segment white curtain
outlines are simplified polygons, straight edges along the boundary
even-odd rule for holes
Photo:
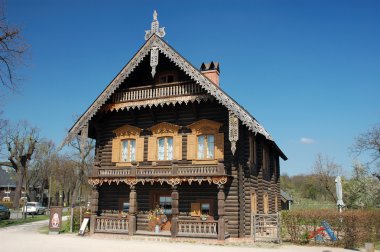
[[[128,160],[128,140],[124,140],[123,142],[122,140],[122,161],[127,162]]]
[[[136,146],[136,141],[134,140],[130,140],[130,161],[135,161],[136,159],[136,149],[135,144]]]
[[[198,136],[198,155],[197,153],[198,159],[204,159],[204,145],[205,137],[203,136]]]
[[[173,158],[173,138],[166,138],[167,140],[167,160],[172,160]]]
[[[165,150],[164,145],[165,147],[165,139],[163,138],[159,138],[158,141],[158,160],[164,160],[165,158]]]
[[[212,135],[208,135],[207,138],[207,158],[212,159],[214,158],[214,136]]]

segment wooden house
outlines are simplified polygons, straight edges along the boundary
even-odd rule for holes
[[[167,43],[163,38],[165,30],[159,27],[155,11],[151,29],[144,34],[146,41],[140,49],[71,128],[65,142],[69,141],[79,134],[96,140],[94,172],[89,182],[93,187],[92,202],[91,232],[125,233],[130,235],[141,234],[200,237],[217,238],[222,240],[228,237],[245,237],[251,235],[251,214],[264,213],[275,213],[281,209],[281,200],[279,183],[280,165],[280,158],[287,159],[268,133],[253,116],[223,91],[219,85],[219,64],[215,62],[204,64],[198,70]]]

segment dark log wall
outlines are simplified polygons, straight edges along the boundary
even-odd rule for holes
[[[239,136],[238,163],[239,161],[239,174],[243,174],[242,178],[242,182],[239,186],[239,202],[240,210],[244,209],[244,213],[240,213],[240,237],[247,237],[251,235],[251,194],[256,192],[257,198],[257,213],[263,213],[264,209],[263,201],[264,193],[267,193],[269,197],[269,213],[275,213],[275,200],[277,194],[277,209],[280,210],[280,201],[279,166],[279,156],[277,150],[273,148],[273,144],[260,135],[256,135],[255,139],[256,143],[256,163],[250,163],[250,146],[249,141],[250,133],[246,127],[240,127]],[[269,153],[269,163],[267,169],[263,166],[263,148],[268,147]]]
[[[101,166],[113,166],[111,159],[112,140],[114,136],[113,130],[127,124],[146,129],[160,122],[168,122],[182,126],[186,126],[201,119],[207,119],[224,123],[220,130],[225,133],[225,145],[224,162],[226,171],[229,177],[225,190],[226,199],[225,204],[226,214],[224,218],[228,220],[227,231],[233,237],[244,237],[250,235],[251,215],[251,192],[257,192],[258,212],[263,212],[263,196],[265,191],[269,194],[270,212],[275,212],[275,195],[277,195],[278,207],[280,209],[279,168],[278,153],[270,146],[270,142],[260,135],[256,135],[256,146],[257,164],[248,165],[250,149],[248,128],[240,124],[238,147],[234,157],[231,152],[231,146],[228,140],[228,111],[215,101],[192,103],[173,106],[173,105],[156,108],[113,112],[109,112],[93,121],[93,126],[96,130],[96,161]],[[205,191],[192,185],[186,189],[182,184],[179,188],[181,217],[187,216],[191,201],[198,197],[214,197],[216,202],[216,188],[209,191],[210,195],[204,196]],[[138,228],[143,229],[147,227],[147,211],[151,209],[149,205],[150,189],[146,186],[139,185],[136,189],[139,213],[138,218]],[[116,198],[128,196],[129,188],[124,188],[122,194],[111,185],[110,189],[100,189],[99,204],[101,208],[109,208],[116,207],[119,202]],[[271,161],[267,173],[263,167],[262,158],[263,154],[262,150],[265,145],[269,146]],[[186,162],[187,152],[187,146],[186,129],[180,133],[183,134],[182,155],[183,162]],[[147,164],[149,133],[143,131],[142,135],[146,134],[144,143],[144,160]],[[167,187],[169,194],[171,189],[166,185],[157,186],[162,189]]]

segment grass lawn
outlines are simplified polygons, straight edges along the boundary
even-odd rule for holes
[[[43,215],[38,215],[40,216],[29,217],[29,215],[27,219],[25,219],[21,218],[16,220],[15,219],[5,220],[1,220],[0,223],[0,228],[2,228],[15,225],[19,225],[32,222],[43,220],[45,220],[49,219],[49,216]]]

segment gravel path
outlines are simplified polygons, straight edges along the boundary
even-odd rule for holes
[[[140,240],[132,240],[120,238],[122,236],[101,235],[80,237],[74,234],[49,235],[39,233],[38,230],[40,227],[48,225],[48,220],[4,228],[0,229],[0,251],[26,251],[31,252],[36,251],[41,252],[45,251],[64,252],[68,251],[73,252],[73,251],[110,252],[130,251],[139,252],[166,252],[170,251],[177,252],[221,252],[242,251],[267,252],[271,251],[298,252],[344,252],[353,251],[339,248],[317,247],[293,246],[278,246],[270,248],[250,247],[227,245],[229,246],[199,244],[180,242],[160,242]]]

